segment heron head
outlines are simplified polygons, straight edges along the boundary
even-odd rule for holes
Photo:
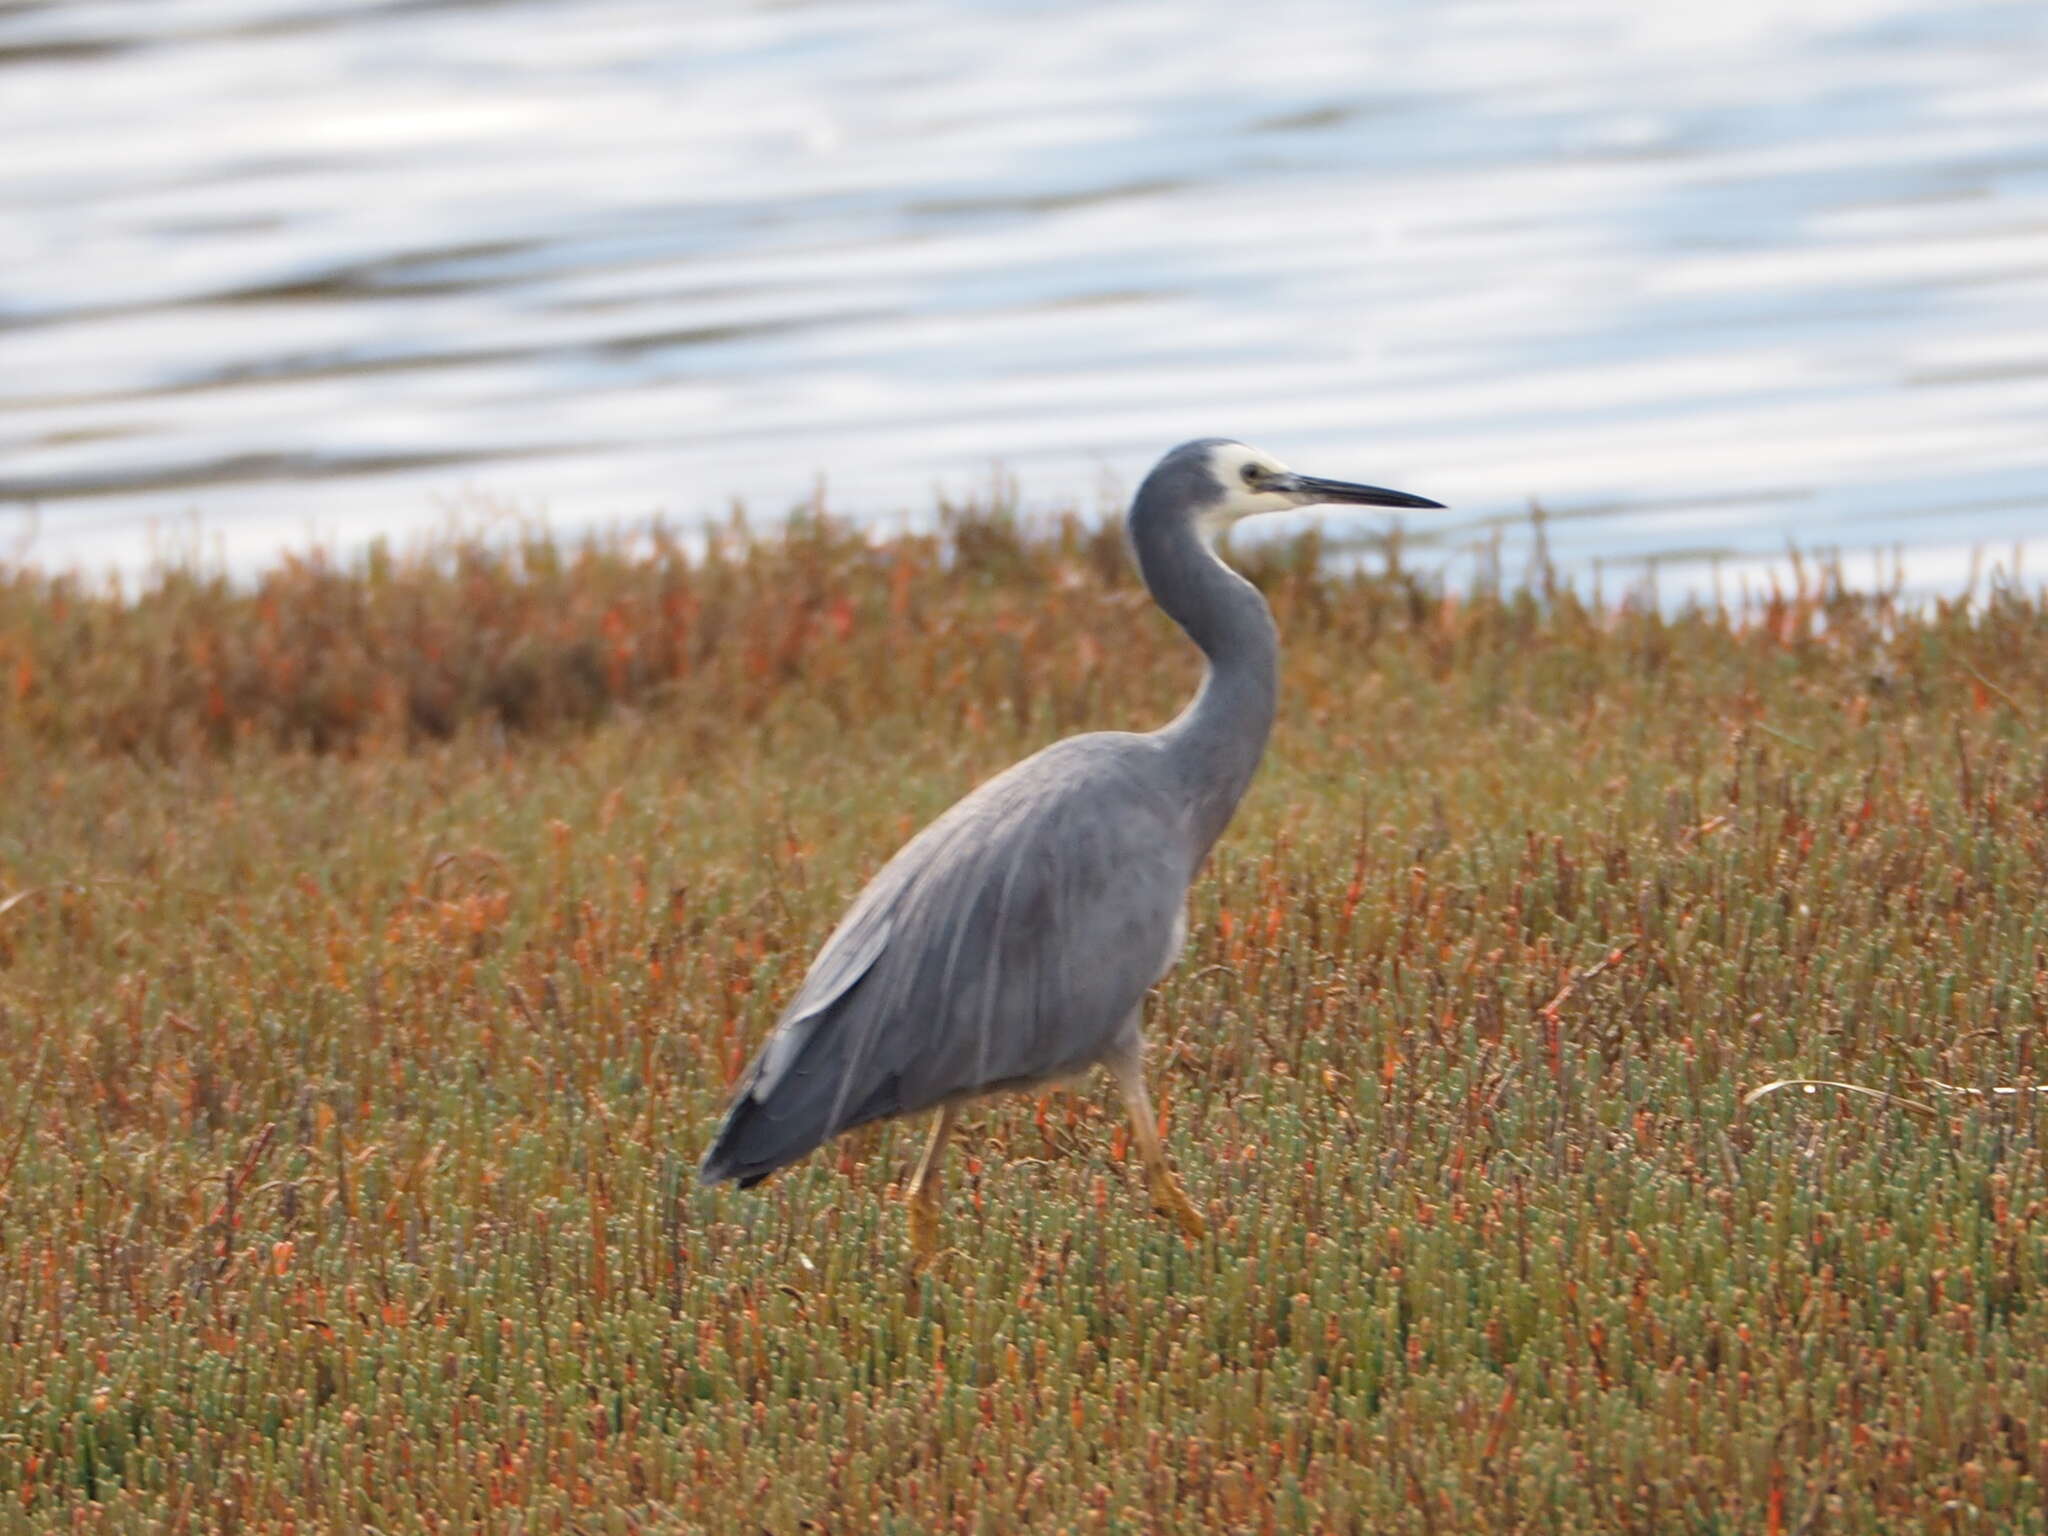
[[[1195,523],[1202,536],[1211,543],[1231,525],[1247,517],[1323,504],[1364,505],[1425,509],[1441,508],[1442,504],[1429,499],[1379,487],[1304,475],[1289,468],[1271,455],[1240,442],[1216,439],[1190,444],[1168,459],[1184,452],[1199,463],[1198,492],[1193,499]]]

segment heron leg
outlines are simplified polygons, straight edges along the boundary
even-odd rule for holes
[[[920,1271],[929,1265],[938,1252],[938,1191],[940,1186],[939,1165],[958,1114],[957,1105],[945,1104],[937,1111],[923,1155],[908,1190],[908,1219],[913,1271]]]
[[[1199,1239],[1206,1231],[1206,1222],[1194,1208],[1171,1171],[1158,1130],[1158,1122],[1143,1076],[1142,1048],[1134,1034],[1131,1043],[1107,1062],[1116,1080],[1132,1124],[1134,1136],[1145,1165],[1152,1205],[1156,1213],[1174,1220],[1188,1238]]]

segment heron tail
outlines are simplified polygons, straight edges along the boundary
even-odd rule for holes
[[[698,1177],[704,1186],[732,1180],[744,1189],[753,1187],[778,1169],[804,1156],[824,1139],[819,1136],[804,1134],[786,1119],[770,1115],[764,1105],[754,1097],[750,1084],[734,1100],[701,1162]]]
[[[785,1075],[765,1099],[756,1097],[751,1081],[744,1086],[730,1107],[699,1167],[699,1182],[706,1185],[733,1180],[742,1189],[751,1188],[846,1130],[899,1112],[896,1078],[887,1079],[858,1104],[847,1106],[838,1114],[833,1114],[833,1085],[827,1074],[794,1072]]]

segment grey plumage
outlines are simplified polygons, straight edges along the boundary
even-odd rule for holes
[[[731,1176],[746,1186],[845,1130],[878,1118],[926,1109],[955,1095],[1069,1076],[1100,1060],[1114,1032],[1171,962],[1170,943],[1189,876],[1179,809],[1148,782],[1147,762],[1160,749],[1144,737],[1104,735],[1063,740],[980,787],[920,834],[877,876],[830,939],[749,1075],[703,1171],[708,1180]]]
[[[1152,733],[1102,732],[1061,740],[981,785],[910,841],[866,887],[817,956],[802,986],[746,1072],[699,1175],[749,1186],[855,1125],[1072,1076],[1102,1061],[1117,1067],[1135,1118],[1144,1095],[1137,1069],[1141,1000],[1175,961],[1184,935],[1186,891],[1251,780],[1271,729],[1277,686],[1277,635],[1263,598],[1206,547],[1204,528],[1250,514],[1331,500],[1380,505],[1437,506],[1402,493],[1301,477],[1239,443],[1210,438],[1176,447],[1147,477],[1133,501],[1127,526],[1140,571],[1156,601],[1206,654],[1208,670],[1197,696],[1172,722]],[[943,1142],[948,1115],[918,1176],[918,1194]],[[1139,1139],[1152,1162],[1148,1126]]]

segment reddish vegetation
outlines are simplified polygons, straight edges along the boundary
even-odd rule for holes
[[[1194,663],[1127,573],[1117,533],[958,516],[937,535],[876,545],[824,524],[710,550],[462,546],[350,568],[291,562],[246,589],[177,574],[126,600],[19,573],[0,594],[0,1526],[9,1529],[1513,1532],[2048,1530],[2048,1190],[2039,1095],[1988,1091],[2048,1082],[2048,607],[2019,594],[1915,612],[1817,580],[1728,616],[1603,605],[1560,591],[1442,593],[1404,572],[1333,575],[1304,547],[1254,563],[1287,637],[1283,713],[1265,772],[1196,894],[1188,954],[1150,1011],[1162,1118],[1212,1237],[1191,1249],[1145,1210],[1108,1103],[1070,1095],[994,1103],[967,1122],[936,1274],[907,1289],[899,1187],[916,1131],[858,1133],[750,1195],[695,1190],[689,1173],[728,1084],[850,894],[902,838],[983,774],[1064,731],[1157,722],[1187,694]],[[1844,1087],[1742,1097],[1786,1076]]]

